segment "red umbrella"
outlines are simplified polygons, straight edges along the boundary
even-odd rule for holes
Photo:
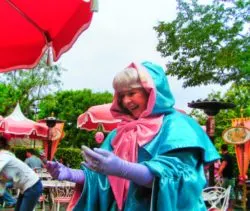
[[[104,104],[102,105],[98,105],[90,107],[87,111],[80,115],[77,120],[77,127],[81,129],[92,130],[97,130],[100,126],[104,132],[109,132],[115,128],[120,121],[120,120],[114,118],[110,112],[110,110],[111,104]]]
[[[71,47],[81,33],[89,27],[92,17],[93,12],[92,11],[93,0],[12,0],[2,0],[0,3],[0,21],[1,25],[0,48],[0,72],[6,72],[14,69],[29,68],[35,67],[46,50],[51,46],[54,61],[57,61],[62,54],[71,48]]]
[[[0,114],[0,124],[1,126],[1,120],[2,122],[3,118]],[[0,133],[4,131],[0,126],[0,132]]]
[[[20,108],[19,104],[17,104],[13,112],[8,116],[4,118],[0,121],[0,132],[2,132],[6,137],[10,138],[21,137],[19,138],[26,137],[41,139],[46,139],[48,135],[48,127],[40,123],[38,123],[29,119],[24,116]]]

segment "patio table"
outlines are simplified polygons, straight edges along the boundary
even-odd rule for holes
[[[53,200],[57,197],[59,193],[63,195],[73,195],[75,184],[75,183],[67,181],[49,180],[42,180],[43,187],[44,189],[44,194],[46,195],[47,201],[48,199],[50,209],[52,209],[55,200]]]

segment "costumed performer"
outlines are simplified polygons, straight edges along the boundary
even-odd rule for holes
[[[79,199],[76,193],[68,210],[107,211],[114,210],[135,211],[140,210],[197,211],[206,210],[205,204],[202,198],[202,190],[206,184],[203,166],[220,158],[219,154],[206,134],[194,119],[173,109],[174,102],[165,73],[161,67],[148,61],[138,65],[133,63],[116,75],[113,81],[113,85],[115,92],[111,108],[111,112],[114,117],[122,120],[116,129],[110,132],[100,148],[90,149],[84,146],[82,150],[85,160],[82,170],[68,168],[57,162],[48,162],[47,167],[52,176],[60,180],[69,180],[82,185],[80,189]]]

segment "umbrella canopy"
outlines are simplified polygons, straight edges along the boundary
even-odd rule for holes
[[[0,126],[1,124],[1,120],[2,122],[3,118],[0,114]],[[0,127],[0,133],[4,131],[3,128]]]
[[[48,127],[40,123],[38,123],[29,119],[24,116],[20,108],[19,103],[18,103],[15,108],[13,112],[8,116],[0,120],[0,132],[3,132],[8,138],[21,137],[29,137],[35,139],[35,138],[40,139],[46,139],[48,135]]]
[[[111,104],[104,104],[102,105],[98,105],[90,107],[87,111],[80,115],[77,120],[77,127],[81,129],[85,129],[90,131],[92,130],[96,130],[100,127],[105,132],[109,132],[113,130],[117,125],[120,121],[119,119],[115,119],[110,112],[110,110]]]
[[[25,0],[2,0],[0,3],[0,23],[1,27],[0,46],[0,72],[6,72],[14,69],[29,68],[35,67],[46,50],[51,47],[53,55],[53,60],[56,61],[59,59],[60,55],[69,50],[80,34],[89,27],[92,17],[93,0]]]

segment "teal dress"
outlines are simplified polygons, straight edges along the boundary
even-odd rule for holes
[[[124,202],[123,211],[151,210],[156,211],[177,211],[181,210],[186,211],[201,211],[206,209],[201,193],[206,184],[204,172],[204,165],[214,161],[220,158],[219,154],[206,134],[194,119],[173,109],[174,100],[171,93],[164,73],[160,67],[151,63],[147,62],[142,64],[150,74],[155,83],[155,87],[157,91],[156,100],[152,114],[164,114],[163,122],[160,130],[154,138],[148,143],[143,146],[138,148],[138,162],[148,167],[154,176],[154,181],[151,189],[136,184],[131,181],[126,201]],[[118,208],[107,176],[102,174],[97,173],[85,168],[83,170],[85,174],[85,181],[81,196],[73,211],[116,211]],[[116,135],[116,129],[108,135],[101,147],[102,148],[113,152],[112,141]]]

